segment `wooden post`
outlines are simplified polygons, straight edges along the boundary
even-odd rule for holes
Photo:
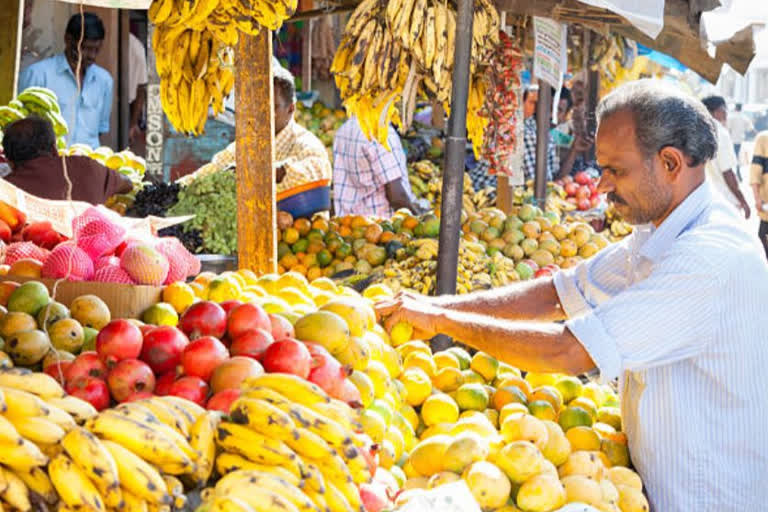
[[[0,105],[5,105],[16,96],[16,83],[20,58],[21,34],[23,19],[23,0],[5,0],[3,9],[0,9],[0,26],[5,27],[0,33]]]
[[[236,101],[236,142],[238,262],[239,268],[247,268],[259,274],[276,272],[276,197],[273,166],[274,154],[274,128],[272,62],[272,32],[263,29],[258,36],[247,36],[241,32],[236,51],[235,97]]]
[[[306,92],[312,89],[312,44],[312,34],[313,20],[309,19],[303,22],[304,24],[302,28],[302,54],[301,58],[302,68],[302,91]]]
[[[497,194],[496,198],[497,208],[507,214],[511,211],[512,203],[512,191],[509,182],[509,178],[507,175],[497,174]]]
[[[535,197],[537,201],[537,206],[543,209],[546,198],[548,160],[549,134],[552,112],[552,94],[550,85],[543,80],[539,80],[539,89],[536,116],[537,126],[536,156],[535,179]],[[553,169],[553,173],[559,172],[559,169]]]

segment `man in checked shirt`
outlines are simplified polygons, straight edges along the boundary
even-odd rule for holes
[[[637,225],[633,234],[577,266],[547,278],[517,283],[504,288],[461,296],[423,297],[405,293],[375,306],[389,329],[400,320],[412,324],[416,336],[425,339],[440,332],[528,371],[582,374],[597,369],[604,382],[619,378],[622,415],[633,464],[641,476],[653,512],[715,511],[730,512],[766,510],[768,488],[763,479],[768,470],[768,437],[764,433],[768,399],[762,377],[768,364],[766,309],[768,302],[768,266],[757,240],[706,181],[704,167],[716,152],[715,123],[700,102],[657,81],[638,81],[624,85],[606,97],[598,108],[597,159],[604,171],[598,188],[625,218]]]

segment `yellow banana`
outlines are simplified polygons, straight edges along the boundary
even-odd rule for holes
[[[319,467],[315,464],[307,460],[303,460],[303,475],[306,488],[322,494],[326,491],[325,479]]]
[[[213,499],[209,510],[212,512],[256,512],[256,510],[262,511],[262,509],[254,509],[247,503],[239,498],[231,497],[222,497],[218,496]]]
[[[23,480],[12,471],[5,468],[0,467],[1,479],[4,485],[3,489],[0,493],[0,497],[9,505],[15,509],[25,512],[31,510],[31,506],[28,489]]]
[[[198,483],[206,482],[209,479],[213,469],[216,453],[215,432],[218,425],[221,420],[222,414],[215,411],[210,411],[200,416],[192,427],[190,443],[192,448],[200,454],[197,463],[197,467],[193,476]]]
[[[429,7],[427,11],[424,31],[422,35],[422,39],[424,52],[424,66],[427,70],[431,70],[436,52],[435,27],[435,7]]]
[[[73,429],[64,436],[61,442],[65,451],[70,458],[91,480],[97,488],[107,506],[111,508],[121,508],[123,500],[120,490],[120,482],[115,460],[99,439],[90,432],[82,427],[78,427]]]
[[[170,17],[173,7],[173,0],[154,0],[150,6],[148,12],[149,19],[156,25],[161,25]]]
[[[251,387],[264,386],[272,389],[304,405],[311,405],[317,403],[327,403],[331,400],[326,393],[318,386],[295,375],[280,373],[265,373],[263,375],[246,379],[242,387],[243,391]]]
[[[328,506],[332,512],[359,512],[359,510],[352,507],[352,506],[341,491],[331,483],[327,483],[327,491],[324,495]]]
[[[12,422],[4,416],[0,415],[0,444],[19,444],[23,442],[23,438],[22,437]]]
[[[285,441],[290,448],[299,455],[303,457],[308,457],[313,459],[323,457],[333,449],[330,446],[323,438],[311,431],[303,428],[297,428],[298,438],[290,438]]]
[[[186,411],[186,412],[190,419],[190,423],[194,423],[197,417],[205,413],[205,409],[195,403],[185,399],[169,395],[156,398],[179,409]]]
[[[236,423],[245,425],[266,436],[283,441],[298,437],[291,417],[282,410],[266,401],[245,397],[239,397],[232,405],[230,409],[230,418]]]
[[[54,378],[47,374],[30,370],[25,368],[11,368],[0,371],[0,386],[17,389],[35,394],[42,397],[53,397],[60,398],[65,396],[65,392],[61,386]]]
[[[116,464],[121,485],[131,493],[142,499],[158,505],[169,505],[172,501],[167,489],[165,482],[159,472],[151,465],[133,452],[115,442],[103,440],[102,444],[108,450]]]
[[[41,452],[50,459],[63,452],[63,448],[62,448],[60,443],[52,444],[36,443]]]
[[[168,438],[193,461],[200,455],[190,446],[188,439],[182,434],[173,428],[160,421],[153,413],[141,405],[134,402],[122,404],[115,408],[105,411],[104,414],[111,414],[122,415],[144,425]]]
[[[60,454],[51,461],[48,467],[49,475],[54,486],[61,499],[68,506],[80,510],[84,509],[96,512],[102,512],[106,510],[104,503],[97,489],[84,472],[65,454]]]
[[[60,442],[66,432],[58,425],[43,417],[23,417],[14,419],[14,425],[17,433],[35,443],[54,444]]]
[[[256,511],[275,512],[300,512],[298,508],[285,497],[273,491],[259,486],[248,486],[236,488],[232,490],[226,496],[227,500],[233,498],[241,500],[249,505]],[[226,495],[217,495],[216,499],[224,497]]]
[[[425,21],[425,17],[428,4],[426,0],[416,0],[410,20],[409,31],[404,35],[406,39],[402,39],[403,45],[406,49],[415,49],[421,47],[420,39]]]
[[[242,493],[249,493],[251,488],[256,487],[270,491],[286,499],[301,512],[319,512],[319,510],[309,497],[298,488],[287,481],[273,474],[250,470],[243,470],[230,473],[220,479],[215,488],[216,494],[220,496],[238,496]]]
[[[18,470],[14,471],[15,475],[19,477],[27,487],[41,497],[48,504],[52,505],[57,503],[59,499],[58,495],[45,469],[39,467],[35,467],[28,470]]]
[[[184,487],[181,481],[177,478],[171,475],[162,475],[163,480],[165,483],[167,489],[172,498],[175,498],[184,494]]]
[[[79,424],[81,424],[88,419],[95,416],[99,413],[90,403],[73,396],[67,396],[60,398],[53,398],[51,397],[45,398],[45,402],[50,405],[52,405],[68,413]]]
[[[123,510],[126,512],[148,512],[148,502],[141,498],[124,488],[121,491],[123,498],[124,502],[124,506]]]
[[[231,472],[241,470],[254,470],[274,474],[296,486],[301,486],[302,478],[301,474],[295,474],[287,469],[280,466],[260,464],[249,460],[237,454],[224,452],[216,457],[215,463],[217,472],[221,475],[225,475]]]
[[[116,442],[130,450],[152,464],[158,465],[169,464],[177,464],[191,471],[195,468],[191,459],[176,445],[174,441],[152,427],[146,425],[117,414],[107,414],[102,413],[86,422],[86,428],[102,438]]]
[[[46,403],[39,397],[26,391],[0,386],[0,389],[3,393],[7,407],[5,414],[9,419],[21,417],[34,416],[48,416],[50,410]]]
[[[296,454],[284,443],[280,440],[269,438],[245,426],[230,422],[222,421],[216,429],[216,438],[218,445],[224,449],[241,455],[255,462],[270,465],[282,464],[286,465],[295,465],[299,460]]]
[[[10,445],[6,444],[0,445],[0,463],[13,469],[27,470],[37,466],[45,466],[48,462],[48,457],[41,452],[37,445],[27,440],[23,440],[21,444],[16,444]]]
[[[311,489],[304,489],[305,494],[310,498],[321,512],[331,512],[331,511],[325,498],[324,494],[319,493]]]
[[[46,417],[48,420],[62,428],[66,433],[77,426],[77,424],[74,419],[70,414],[54,405],[47,403],[48,413]]]
[[[162,422],[180,433],[188,439],[190,436],[190,425],[186,416],[182,417],[180,413],[171,405],[153,398],[136,402],[150,411]]]

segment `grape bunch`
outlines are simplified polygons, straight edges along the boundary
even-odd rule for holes
[[[234,167],[226,170],[200,177],[179,190],[177,203],[168,210],[168,216],[194,215],[195,217],[184,224],[184,231],[199,230],[202,238],[202,249],[197,251],[211,254],[232,255],[237,252],[237,207],[235,174]]]
[[[133,205],[126,210],[126,216],[141,218],[151,215],[161,217],[165,217],[167,212],[177,201],[180,189],[180,186],[176,183],[167,183],[162,182],[146,186],[140,191],[136,195]]]
[[[203,239],[200,230],[196,229],[186,229],[180,225],[175,225],[159,230],[158,235],[162,237],[175,237],[180,240],[187,250],[193,253],[197,253],[201,251],[203,247]]]

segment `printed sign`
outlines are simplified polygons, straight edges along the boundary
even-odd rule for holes
[[[544,81],[559,90],[561,83],[562,76],[567,67],[566,39],[567,31],[567,25],[548,18],[534,17],[534,29],[535,39],[533,72],[536,78]]]

